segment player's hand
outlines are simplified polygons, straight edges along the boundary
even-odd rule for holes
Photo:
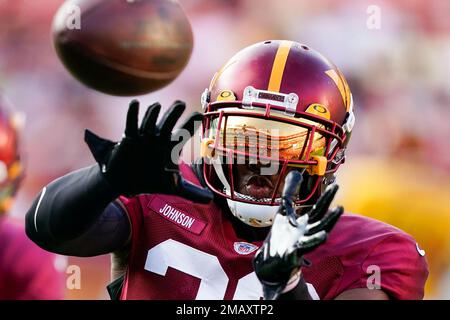
[[[85,133],[85,140],[99,165],[104,176],[118,194],[129,196],[145,193],[156,193],[175,194],[197,202],[209,202],[213,197],[211,191],[194,185],[183,179],[178,166],[178,162],[182,147],[193,135],[195,131],[195,122],[202,121],[203,115],[199,113],[192,113],[177,132],[172,133],[173,128],[185,109],[185,102],[176,101],[157,124],[157,120],[161,107],[160,103],[155,103],[148,108],[140,126],[138,124],[139,102],[134,99],[129,106],[124,136],[120,142],[113,142],[100,137],[88,130]]]
[[[294,201],[302,181],[302,174],[297,171],[292,171],[287,175],[282,195],[282,202],[276,215],[270,232],[261,247],[257,252],[253,261],[255,272],[263,286],[264,298],[268,300],[277,299],[289,283],[289,288],[299,278],[302,266],[305,264],[303,256],[324,243],[329,233],[343,212],[342,206],[329,211],[329,207],[338,189],[338,184],[330,185],[320,197],[317,202],[308,213],[298,217],[295,212]]]

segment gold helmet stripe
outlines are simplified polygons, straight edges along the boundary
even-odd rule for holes
[[[351,105],[350,100],[350,90],[348,85],[345,79],[340,72],[333,69],[331,69],[325,72],[330,78],[331,78],[338,88],[339,91],[342,97],[344,104],[346,107],[346,111],[349,112],[350,110]]]
[[[279,46],[274,60],[268,86],[268,91],[279,92],[284,71],[289,52],[293,42],[291,41],[282,41]]]

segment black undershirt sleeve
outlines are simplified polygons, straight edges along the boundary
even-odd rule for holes
[[[124,208],[114,201],[119,196],[109,185],[101,173],[98,164],[71,173],[55,180],[46,186],[37,197],[25,216],[26,232],[29,238],[42,248],[60,254],[82,256],[92,256],[114,251],[122,247],[129,239],[131,230],[130,223]]]

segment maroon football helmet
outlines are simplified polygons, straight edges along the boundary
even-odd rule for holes
[[[334,64],[310,47],[291,41],[272,40],[255,44],[242,50],[232,57],[215,75],[201,98],[205,114],[202,133],[202,155],[204,159],[204,175],[207,185],[216,193],[226,198],[232,213],[244,222],[253,226],[269,226],[280,203],[281,192],[286,174],[293,169],[303,172],[304,180],[295,203],[299,208],[313,205],[324,188],[334,180],[334,173],[344,161],[344,152],[354,124],[352,97],[346,80]]]
[[[23,169],[19,154],[18,143],[18,129],[20,120],[17,113],[14,113],[5,99],[0,94],[0,215],[8,212],[11,206],[13,198],[18,188],[20,182],[23,176]]]

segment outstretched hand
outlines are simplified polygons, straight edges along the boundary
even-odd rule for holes
[[[181,175],[178,164],[182,148],[194,134],[196,129],[196,123],[202,121],[203,115],[195,112],[190,115],[177,131],[173,132],[175,126],[185,109],[185,103],[177,100],[164,115],[161,120],[156,122],[162,106],[158,102],[148,107],[140,126],[138,124],[139,102],[134,100],[129,104],[124,135],[120,142],[114,142],[100,137],[89,130],[85,131],[85,140],[99,165],[104,176],[118,194],[130,196],[145,193],[156,193],[175,194],[189,199],[193,201],[205,203],[210,201],[213,197],[211,191],[197,186],[185,180]]]
[[[343,208],[339,207],[329,210],[330,205],[338,189],[338,184],[330,185],[320,197],[317,202],[308,213],[298,217],[295,211],[294,202],[303,179],[301,173],[297,171],[291,171],[286,177],[282,197],[282,202],[276,215],[271,230],[260,249],[256,253],[253,263],[257,275],[263,286],[264,295],[265,299],[274,299],[278,298],[292,278],[297,276],[304,263],[303,256],[325,242],[328,234],[334,226],[343,212]]]

